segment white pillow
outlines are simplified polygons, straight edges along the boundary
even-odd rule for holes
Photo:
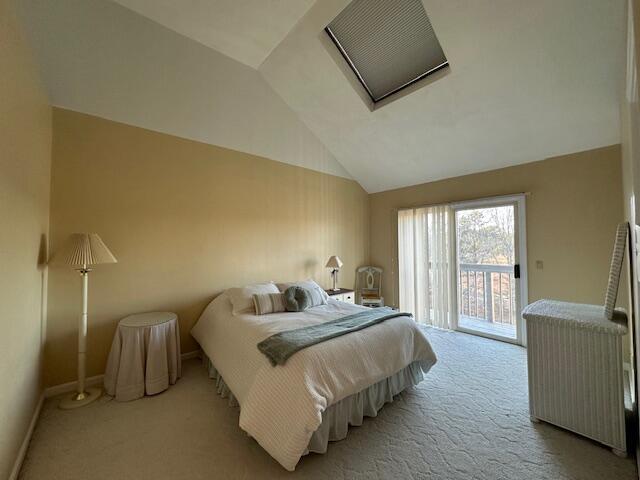
[[[258,284],[235,288],[229,288],[226,292],[232,304],[234,315],[241,313],[255,313],[255,309],[253,299],[253,294],[258,294],[279,293],[278,287],[272,282],[267,283]]]
[[[304,281],[291,282],[281,283],[277,283],[277,287],[282,293],[290,287],[295,286],[301,287],[310,290],[319,290],[323,299],[325,304],[328,302],[329,296],[324,289],[317,284],[314,280],[310,279]]]

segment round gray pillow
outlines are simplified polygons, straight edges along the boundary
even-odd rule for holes
[[[312,301],[310,293],[304,288],[296,286],[293,286],[286,289],[284,293],[286,308],[287,311],[292,312],[298,312],[306,310],[311,305]]]

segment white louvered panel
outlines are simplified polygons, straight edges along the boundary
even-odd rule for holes
[[[622,336],[604,331],[572,325],[563,320],[527,321],[530,412],[532,418],[542,420],[581,434],[620,451],[626,451],[622,342]]]

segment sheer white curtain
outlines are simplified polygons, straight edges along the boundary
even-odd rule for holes
[[[448,205],[401,210],[398,213],[399,301],[400,309],[414,314],[416,321],[436,327],[446,329],[454,328],[454,316],[455,294],[454,283],[455,269],[453,264],[452,211]]]

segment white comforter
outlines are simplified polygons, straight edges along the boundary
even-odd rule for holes
[[[268,360],[256,347],[259,342],[278,332],[332,320],[361,310],[365,307],[330,300],[328,304],[297,313],[280,313],[258,316],[250,314],[233,315],[230,301],[224,293],[209,304],[191,332],[222,376],[241,406],[240,427],[256,440],[261,446],[287,470],[293,470],[304,452],[313,433],[321,425],[323,411],[333,404],[399,371],[415,361],[421,361],[425,372],[436,362],[436,357],[426,337],[409,316],[397,317],[368,328],[332,339],[307,348],[295,354],[282,366],[273,367]]]

